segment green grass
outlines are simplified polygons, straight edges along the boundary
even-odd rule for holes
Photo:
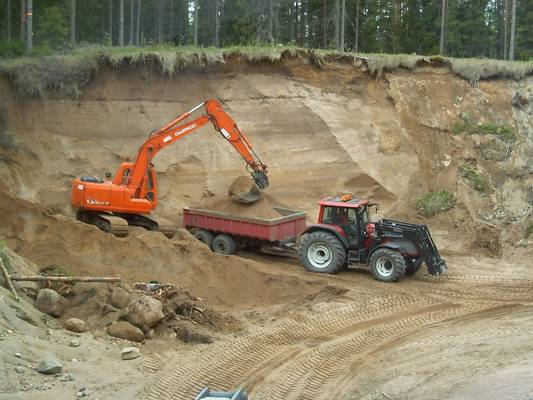
[[[459,167],[459,172],[462,177],[469,181],[472,187],[478,191],[483,192],[487,189],[487,184],[485,178],[475,169],[469,164],[464,164]]]
[[[166,76],[173,76],[189,69],[204,69],[213,65],[222,64],[231,58],[238,59],[251,64],[264,62],[277,63],[288,57],[307,59],[315,67],[321,68],[328,62],[352,63],[357,59],[367,65],[369,73],[376,78],[382,77],[383,73],[403,69],[411,70],[421,66],[446,66],[460,76],[470,81],[499,77],[518,79],[533,73],[533,62],[515,62],[481,59],[455,59],[439,56],[423,56],[407,54],[368,54],[342,53],[332,50],[318,49],[314,50],[287,46],[237,46],[225,48],[159,45],[147,47],[132,47],[80,46],[62,54],[49,55],[44,51],[21,57],[0,59],[0,73],[12,80],[19,94],[25,97],[43,98],[52,95],[75,99],[79,97],[81,89],[98,71],[103,65],[118,69],[129,65],[148,67]]]
[[[422,216],[429,217],[448,210],[452,208],[455,203],[455,199],[453,195],[449,192],[445,190],[441,190],[443,191],[429,193],[420,198],[417,202],[418,211]]]
[[[525,237],[526,239],[530,237],[531,234],[533,234],[533,224],[529,224],[529,225],[526,229],[525,233]]]
[[[452,134],[460,134],[464,132],[470,134],[479,134],[484,135],[488,134],[495,135],[499,137],[503,140],[507,142],[516,142],[516,135],[513,129],[505,125],[498,125],[490,122],[486,123],[481,123],[475,124],[468,120],[467,120],[457,122],[452,125],[451,130]]]
[[[56,264],[51,264],[40,269],[40,274],[46,276],[70,276],[71,274],[68,268],[62,265]]]

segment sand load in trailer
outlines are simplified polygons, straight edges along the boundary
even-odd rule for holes
[[[221,212],[193,207],[186,207],[183,212],[183,220],[185,228],[192,232],[196,238],[208,245],[213,251],[225,254],[234,254],[239,247],[259,247],[266,244],[279,244],[285,242],[294,243],[299,236],[306,228],[306,212],[273,206],[272,208],[278,216],[271,218],[258,218],[233,215]]]

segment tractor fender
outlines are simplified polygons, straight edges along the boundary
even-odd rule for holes
[[[301,233],[300,237],[306,234],[309,234],[318,231],[324,231],[332,234],[338,238],[346,249],[348,248],[348,239],[344,231],[339,227],[335,225],[323,224],[313,224],[309,225],[305,231]]]
[[[420,251],[413,242],[406,240],[393,240],[395,239],[380,243],[372,248],[369,253],[368,258],[378,249],[383,248],[387,248],[398,251],[403,255],[416,256],[420,255]]]

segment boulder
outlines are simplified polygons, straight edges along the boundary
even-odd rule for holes
[[[77,318],[71,318],[64,322],[64,328],[70,331],[78,333],[81,333],[86,331],[86,326],[85,321],[82,320]]]
[[[62,365],[54,356],[45,356],[39,363],[37,367],[37,371],[44,374],[56,374],[61,372],[63,366]]]
[[[138,358],[140,355],[140,350],[136,347],[127,347],[121,350],[121,358],[124,360],[130,360]]]
[[[119,321],[111,324],[108,328],[108,335],[119,338],[136,342],[140,342],[144,339],[144,335],[142,331],[137,327],[128,322],[124,321]]]
[[[61,317],[67,309],[68,304],[66,300],[59,294],[55,291],[51,289],[41,289],[38,293],[36,300],[35,307],[40,311],[54,317]]]
[[[121,319],[125,320],[138,327],[145,333],[147,332],[164,318],[163,307],[161,302],[146,295],[142,295],[138,299],[131,301],[127,307],[122,311]]]
[[[112,289],[109,298],[109,303],[113,306],[119,309],[123,309],[130,303],[131,299],[131,293],[121,287],[117,286]]]

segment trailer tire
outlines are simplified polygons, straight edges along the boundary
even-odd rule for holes
[[[201,242],[205,244],[211,249],[213,244],[214,236],[211,232],[201,229],[203,230],[197,230],[194,234],[195,238],[199,240]]]
[[[214,238],[212,245],[212,250],[217,253],[228,255],[236,254],[236,248],[237,248],[235,240],[231,236],[224,234],[219,234]]]
[[[414,261],[414,263],[411,259],[406,261],[406,266],[405,275],[408,276],[412,276],[416,274],[420,269],[423,262],[423,258],[419,258]]]
[[[315,231],[305,236],[302,240],[299,252],[299,257],[301,262],[308,271],[312,272],[333,274],[339,271],[344,265],[346,257],[346,251],[343,245],[339,239],[333,235],[329,233],[321,231]]]
[[[379,248],[372,253],[369,263],[373,276],[378,280],[384,282],[397,282],[405,275],[406,269],[406,262],[403,256],[398,251],[387,248]]]

